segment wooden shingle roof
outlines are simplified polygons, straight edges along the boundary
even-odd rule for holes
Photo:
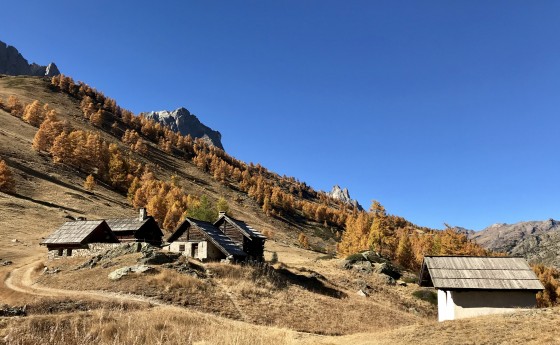
[[[187,228],[187,224],[194,227],[198,228],[205,238],[215,245],[223,254],[227,256],[231,255],[237,257],[244,257],[248,255],[231,239],[211,223],[187,217],[177,228],[173,234],[168,238],[167,242],[173,242],[184,233]]]
[[[497,290],[543,290],[544,288],[528,264],[525,259],[512,257],[477,257],[455,256],[427,256],[424,259],[421,271],[420,280],[420,286],[432,286],[439,289],[474,289]]]
[[[104,220],[88,220],[84,221],[74,221],[66,222],[53,233],[44,239],[40,244],[82,244],[87,242],[87,238],[94,233],[96,229],[102,228],[111,239],[109,240],[118,241],[111,232],[107,224]]]
[[[141,220],[137,217],[132,218],[107,219],[106,221],[112,230],[117,232],[122,231],[136,231],[142,227],[150,218],[143,219],[145,220]]]
[[[254,229],[248,225],[243,221],[235,219],[226,215],[221,215],[218,220],[214,223],[214,225],[218,225],[221,221],[226,221],[238,228],[244,235],[252,239],[255,238],[266,239],[266,236],[265,236],[258,231]]]

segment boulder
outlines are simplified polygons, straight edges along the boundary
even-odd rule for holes
[[[371,263],[372,262],[366,261],[362,262],[359,262],[354,264],[352,267],[355,270],[364,273],[369,274],[373,272],[373,267]]]
[[[145,265],[137,265],[135,266],[128,266],[120,268],[109,273],[108,278],[112,280],[118,280],[124,276],[128,275],[130,273],[143,273],[150,272],[154,270],[153,268]]]
[[[358,290],[357,293],[358,296],[362,297],[366,297],[368,296],[367,293],[362,290]]]
[[[162,264],[171,263],[176,261],[183,255],[180,253],[164,252],[158,251],[152,250],[154,251],[148,251],[144,252],[144,257],[140,258],[138,261],[143,264],[161,265]]]
[[[381,274],[379,275],[384,282],[385,284],[390,285],[395,285],[396,283],[395,279],[392,278],[392,277],[385,274]]]
[[[374,273],[378,274],[382,274],[386,275],[390,277],[394,280],[398,279],[402,276],[398,268],[389,263],[376,263],[374,266]]]

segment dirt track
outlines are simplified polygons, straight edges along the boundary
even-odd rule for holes
[[[92,299],[104,301],[132,302],[141,303],[169,308],[180,309],[184,309],[179,307],[167,304],[148,297],[137,295],[93,290],[79,291],[50,288],[39,285],[33,282],[32,276],[35,268],[43,260],[37,260],[18,268],[16,268],[9,273],[4,282],[5,287],[14,291],[35,296],[54,297],[68,297]]]

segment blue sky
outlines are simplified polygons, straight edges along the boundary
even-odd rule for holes
[[[329,190],[335,183],[347,188],[367,208],[373,199],[379,200],[391,213],[400,215],[419,225],[442,228],[444,222],[478,230],[494,223],[559,218],[560,196],[558,145],[560,73],[560,2],[554,1],[291,1],[87,1],[12,1],[2,5],[4,15],[0,24],[0,40],[17,47],[28,60],[43,64],[55,61],[63,73],[92,85],[134,112],[186,107],[208,125],[222,133],[225,150],[243,161],[259,163],[278,173],[294,176],[320,190]]]

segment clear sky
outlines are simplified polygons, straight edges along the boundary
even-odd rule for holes
[[[247,162],[257,162],[278,173],[293,176],[320,190],[330,190],[335,183],[344,187],[367,208],[373,198],[384,204],[389,213],[400,215],[419,225],[442,228],[444,222],[478,230],[494,223],[559,218],[560,200],[559,118],[560,102],[560,1],[312,1],[304,0],[282,1],[17,1],[3,2],[0,40],[17,47],[28,60],[43,64],[55,61],[63,73],[92,85],[134,112],[186,107],[210,127],[221,131],[226,152]]]

